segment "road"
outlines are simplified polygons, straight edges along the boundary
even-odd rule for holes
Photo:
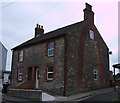
[[[100,94],[95,96],[93,96],[87,99],[83,100],[84,101],[113,101],[117,100],[118,96],[118,91],[112,91],[112,92]]]
[[[118,96],[118,91],[111,91],[107,93],[101,93],[103,94],[96,95],[89,97],[88,97],[81,99],[73,100],[75,101],[71,103],[82,103],[83,100],[83,103],[86,103],[86,101],[89,102],[90,101],[94,101],[92,102],[97,101],[113,101],[117,100]],[[27,103],[27,100],[24,98],[16,98],[8,96],[4,94],[0,93],[0,95],[4,96],[2,97],[2,101],[8,103],[10,102],[11,103],[10,101],[16,102],[17,101],[23,102],[24,101]],[[40,103],[38,102],[32,102],[35,103]],[[56,103],[60,103],[62,102],[58,102]],[[52,103],[51,101],[50,103]]]

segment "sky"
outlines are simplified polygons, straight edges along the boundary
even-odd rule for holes
[[[11,71],[11,66],[12,54],[11,49],[16,46],[34,37],[34,30],[36,26],[37,23],[41,25],[43,25],[45,33],[77,22],[82,21],[84,17],[83,8],[84,10],[86,1],[84,2],[77,1],[75,0],[71,2],[59,1],[61,2],[55,2],[50,0],[50,2],[46,1],[44,2],[38,1],[40,2],[34,0],[34,2],[19,2],[17,0],[13,0],[9,2],[5,0],[0,5],[0,11],[2,15],[0,16],[1,20],[0,27],[1,31],[0,40],[5,46],[8,50],[7,59],[6,69]],[[95,18],[94,22],[105,42],[109,48],[110,51],[112,51],[112,55],[110,55],[110,70],[113,70],[112,65],[118,63],[118,1],[116,0],[112,1],[112,0],[104,2],[105,1],[99,1],[93,2],[89,0],[88,3],[92,5],[92,10],[93,10],[95,14],[94,18]]]

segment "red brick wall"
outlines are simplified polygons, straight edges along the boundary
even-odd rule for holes
[[[101,62],[101,55],[100,57],[101,53],[100,48],[101,50],[100,46],[99,42],[100,43],[98,38],[98,34],[96,34],[96,32],[95,33],[95,39],[97,43],[98,57],[98,65],[99,75],[100,87],[103,87],[104,85],[104,79],[103,70]],[[94,31],[97,31],[95,29],[95,28],[94,24],[93,27]]]

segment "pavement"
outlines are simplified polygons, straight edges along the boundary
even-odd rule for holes
[[[107,89],[103,89],[89,92],[84,93],[80,93],[66,97],[62,96],[53,96],[48,94],[44,92],[42,94],[42,101],[78,101],[76,100],[82,101],[82,100],[90,97],[93,96],[104,93],[108,93],[114,91],[114,88],[105,88]],[[23,98],[13,97],[6,94],[2,94],[2,100],[5,101],[5,100],[10,101],[33,101],[33,100],[25,98]]]
[[[55,97],[44,92],[42,92],[42,101],[51,101],[55,100]]]
[[[33,100],[25,98],[21,98],[10,96],[6,94],[3,94],[2,92],[2,102],[7,101],[15,102],[19,101],[23,102],[21,101],[27,101],[25,102],[29,101],[33,101]]]
[[[69,96],[70,97],[64,97],[60,96],[56,97],[54,101],[78,101],[76,100],[82,101],[84,99],[97,95],[104,93],[108,93],[114,91],[114,88],[106,88],[104,89],[98,90],[84,93],[81,93]]]

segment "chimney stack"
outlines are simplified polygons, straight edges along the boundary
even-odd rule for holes
[[[86,4],[86,8],[82,11],[84,11],[84,20],[88,20],[91,24],[94,24],[94,12],[92,10],[92,6],[90,4],[86,3],[84,4]]]
[[[38,25],[40,24],[37,24],[35,30],[35,37],[36,37],[40,36],[44,34],[44,31],[43,26]]]

